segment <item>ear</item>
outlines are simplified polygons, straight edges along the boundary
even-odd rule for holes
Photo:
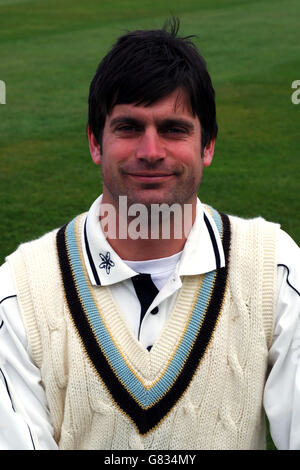
[[[215,138],[214,138],[205,146],[203,154],[203,163],[204,167],[207,167],[211,165],[213,159],[215,143]]]
[[[90,153],[95,164],[100,165],[101,161],[100,145],[92,132],[89,126],[88,127],[88,136]]]

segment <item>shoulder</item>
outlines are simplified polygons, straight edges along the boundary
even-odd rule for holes
[[[7,256],[4,264],[0,268],[0,301],[6,297],[19,294],[20,282],[25,285],[31,278],[31,272],[30,267],[32,264],[34,272],[34,267],[43,264],[48,265],[48,261],[56,251],[56,234],[59,229],[55,229],[44,234],[40,237],[23,243],[18,246],[16,250]]]
[[[232,225],[234,226],[238,225],[250,228],[252,224],[253,225],[257,225],[263,227],[272,227],[277,230],[281,229],[280,228],[280,224],[273,222],[267,220],[260,216],[246,218],[232,213],[226,213],[206,204],[202,204],[204,211],[205,211],[213,215],[218,214],[224,217],[228,217]]]
[[[289,271],[292,277],[297,273],[297,278],[300,277],[300,248],[288,233],[281,229],[280,224],[267,220],[260,216],[252,218],[243,218],[239,216],[231,214],[226,214],[229,218],[231,227],[233,234],[237,232],[243,233],[244,232],[255,232],[258,237],[257,241],[260,243],[262,240],[267,241],[272,239],[275,246],[277,265]]]
[[[278,231],[280,228],[280,224],[270,221],[269,221],[264,218],[260,216],[245,218],[247,217],[243,217],[233,214],[227,214],[231,222],[235,224],[238,224],[246,226],[256,225],[267,228],[268,227],[272,227]]]
[[[57,240],[57,235],[59,232],[64,233],[68,226],[72,226],[76,223],[76,230],[80,231],[80,236],[87,213],[80,214],[75,217],[60,227],[54,229],[44,234],[40,237],[28,242],[26,242],[20,245],[17,251],[25,253],[30,253],[31,251],[35,253],[40,252],[44,252],[48,248],[52,250],[56,246]]]
[[[242,237],[242,238],[246,236],[252,238],[252,243],[257,244],[266,245],[273,245],[275,252],[278,248],[278,239],[280,230],[280,224],[272,221],[267,220],[260,216],[248,218],[238,216],[234,214],[226,214],[230,222],[232,237],[233,239],[237,237]]]
[[[16,250],[8,256],[6,257],[6,261],[9,265],[14,279],[16,279],[16,272],[20,272],[20,279],[24,279],[29,275],[27,271],[26,265],[29,263],[40,263],[45,263],[45,256],[47,259],[51,251],[55,250],[56,237],[57,229],[47,233],[36,239],[20,244]]]
[[[233,242],[239,239],[243,239],[244,237],[251,238],[253,243],[272,243],[276,245],[276,242],[278,238],[278,233],[280,230],[280,224],[273,222],[267,220],[260,216],[248,218],[243,217],[230,213],[225,214],[217,210],[221,215],[229,220],[231,236],[231,241]]]
[[[268,235],[273,237],[276,244],[277,261],[278,265],[288,265],[293,266],[298,265],[300,270],[300,248],[288,233],[281,229],[280,224],[269,221],[261,217],[250,218],[248,219],[239,217],[235,215],[228,215],[233,229],[234,231],[238,227],[245,230],[251,230],[251,227],[257,227],[257,229],[268,237]]]

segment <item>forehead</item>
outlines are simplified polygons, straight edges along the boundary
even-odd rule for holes
[[[117,116],[123,116],[121,115],[131,116],[136,118],[147,119],[178,117],[184,117],[190,120],[197,120],[198,118],[193,114],[189,99],[185,91],[180,89],[177,89],[169,95],[149,105],[131,103],[129,104],[116,104],[113,108],[111,113],[107,117],[107,121],[110,121]]]

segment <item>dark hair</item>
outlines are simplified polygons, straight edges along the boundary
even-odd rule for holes
[[[177,88],[181,88],[185,90],[189,98],[193,114],[198,116],[202,129],[202,150],[217,134],[218,129],[216,119],[215,95],[210,76],[207,70],[206,64],[190,37],[178,37],[179,19],[173,19],[165,24],[161,30],[139,30],[127,33],[119,38],[113,47],[100,63],[90,86],[88,123],[100,146],[106,115],[110,114],[114,105],[134,103],[138,105],[149,105],[170,94]]]

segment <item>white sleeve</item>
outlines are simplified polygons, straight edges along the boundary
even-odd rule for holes
[[[19,309],[13,280],[9,265],[5,263],[0,269],[0,450],[54,450],[58,448],[53,436],[53,429],[51,423],[44,390],[41,384],[40,370],[33,363],[28,352],[26,334]]]
[[[273,343],[269,352],[269,362],[270,370],[264,392],[264,406],[270,425],[270,432],[275,445],[280,450],[300,450],[300,444],[300,250],[293,240],[284,232],[280,230],[278,242],[278,270],[277,293],[277,302]]]

